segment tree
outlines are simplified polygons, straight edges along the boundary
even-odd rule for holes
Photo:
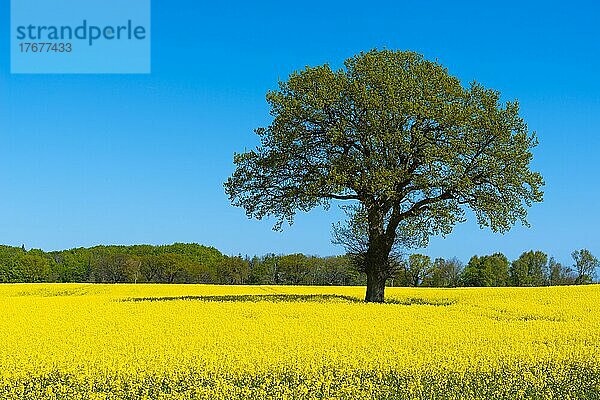
[[[361,277],[352,266],[350,259],[345,255],[341,256],[320,258],[314,259],[318,264],[316,279],[317,280],[311,284],[326,285],[354,285],[361,284]]]
[[[84,282],[89,281],[91,270],[91,256],[88,250],[79,248],[81,249],[75,249],[51,252],[50,255],[55,263],[55,273],[59,282]]]
[[[562,265],[561,263],[556,261],[552,256],[548,262],[549,278],[549,285],[567,285],[574,284],[576,279],[573,275],[571,269]]]
[[[574,268],[577,274],[575,282],[577,284],[584,284],[591,283],[595,275],[595,271],[600,265],[598,259],[592,255],[590,251],[586,249],[583,249],[572,252],[572,257],[575,261]]]
[[[267,127],[255,130],[262,142],[256,149],[234,155],[235,171],[224,185],[232,205],[243,207],[249,217],[276,216],[275,230],[286,221],[291,224],[297,211],[308,211],[317,206],[328,207],[332,201],[350,201],[368,227],[368,248],[365,255],[367,282],[366,301],[382,302],[390,264],[389,256],[395,243],[408,247],[425,246],[432,235],[448,235],[456,223],[464,220],[464,207],[472,209],[479,224],[504,234],[517,220],[526,225],[527,207],[543,199],[541,174],[530,171],[531,151],[538,141],[520,116],[518,102],[500,103],[500,93],[474,82],[466,88],[441,65],[413,52],[371,50],[347,59],[342,69],[334,70],[328,65],[306,68],[293,74],[275,90],[266,94],[274,121]]]
[[[402,281],[404,286],[411,286],[415,287],[420,285],[427,276],[431,269],[432,265],[430,257],[422,254],[412,254],[408,257],[408,261],[402,263],[403,268],[400,271]]]
[[[475,256],[472,257],[464,270],[461,278],[462,282],[465,286],[482,286],[486,287],[493,286],[507,286],[509,279],[509,262],[505,255],[498,253],[481,257]]]
[[[518,259],[512,262],[510,269],[511,283],[516,286],[542,286],[548,281],[548,255],[540,251],[531,251],[522,253]]]
[[[270,284],[269,277],[269,273],[264,262],[262,262],[262,259],[256,256],[255,256],[250,260],[249,267],[250,270],[248,282],[250,284],[257,284],[259,285],[264,284]]]
[[[159,281],[162,271],[162,267],[156,255],[149,254],[142,257],[142,260],[140,269],[142,274],[147,282],[152,282]]]
[[[246,283],[249,275],[249,262],[239,255],[238,256],[226,257],[222,264],[218,272],[219,272],[218,281],[222,284],[231,284],[238,285]]]
[[[26,253],[25,253],[18,259],[17,263],[22,281],[29,282],[41,282],[50,281],[51,260],[45,256],[43,252],[39,250],[32,250]]]
[[[281,284],[281,273],[279,270],[279,257],[272,253],[264,256],[262,261],[262,265],[265,275],[265,284]]]
[[[126,258],[124,269],[124,273],[128,282],[132,282],[137,283],[142,276],[142,257],[135,255],[131,255]]]
[[[187,269],[189,260],[188,258],[181,254],[175,253],[165,253],[159,255],[157,259],[158,264],[160,269],[160,275],[163,281],[167,283],[174,283],[184,274]]]
[[[105,252],[97,255],[94,262],[95,270],[95,278],[96,282],[121,283],[127,281],[127,274],[128,258],[126,254],[120,253]]]
[[[459,285],[459,280],[463,267],[462,263],[458,259],[454,258],[447,260],[440,258],[436,258],[429,272],[423,281],[423,286],[438,287],[455,287]]]
[[[310,279],[311,267],[309,257],[303,254],[289,254],[291,255],[279,256],[278,259],[278,269],[281,281],[286,284],[298,285],[303,284],[308,284],[307,279]]]

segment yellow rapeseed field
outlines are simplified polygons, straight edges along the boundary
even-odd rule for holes
[[[600,399],[600,286],[529,288],[463,288],[459,289],[391,288],[386,291],[389,304],[361,304],[364,287],[300,287],[180,285],[17,284],[0,285],[0,399],[316,399]]]

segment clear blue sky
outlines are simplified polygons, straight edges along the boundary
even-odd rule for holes
[[[10,75],[8,2],[3,2],[0,12],[1,39],[0,44],[0,243],[41,248],[46,250],[103,244],[195,242],[214,246],[228,254],[296,252],[325,255],[343,252],[330,243],[330,225],[342,215],[334,209],[298,215],[295,225],[281,233],[271,231],[271,222],[248,220],[243,211],[230,206],[221,184],[233,170],[232,153],[256,145],[253,129],[269,122],[264,93],[295,69],[325,63],[338,65],[348,56],[373,47],[419,51],[432,60],[436,58],[466,83],[474,79],[501,91],[506,100],[518,98],[530,128],[538,132],[540,144],[535,153],[534,167],[546,177],[546,201],[530,210],[531,230],[518,226],[502,237],[479,229],[473,221],[458,226],[447,239],[434,239],[425,253],[435,256],[457,256],[466,262],[471,255],[500,251],[515,259],[524,249],[541,249],[568,263],[571,250],[585,247],[600,256],[599,170],[600,118],[600,7],[596,2],[502,2],[490,6],[484,2],[306,2],[286,3],[169,1],[152,2],[152,73],[148,75]]]

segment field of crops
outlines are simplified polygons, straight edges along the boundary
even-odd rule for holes
[[[293,399],[524,399],[600,399],[600,286],[532,288],[421,289],[388,288],[389,304],[361,304],[364,288],[332,287],[274,287],[175,285],[0,284],[0,399],[9,399]]]

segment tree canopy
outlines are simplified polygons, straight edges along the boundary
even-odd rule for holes
[[[352,201],[356,213],[367,227],[368,246],[364,259],[368,283],[366,300],[383,301],[384,282],[389,275],[391,247],[398,243],[407,247],[425,246],[432,235],[449,234],[456,223],[465,220],[465,206],[473,211],[479,224],[504,234],[517,220],[526,225],[527,207],[542,200],[543,177],[529,168],[537,139],[520,116],[518,102],[500,102],[500,93],[474,82],[465,87],[441,65],[413,52],[373,50],[347,59],[343,68],[335,70],[328,65],[304,68],[279,84],[279,89],[268,92],[267,97],[273,119],[270,125],[256,130],[262,143],[257,148],[234,156],[235,171],[224,185],[233,205],[244,207],[249,217],[276,216],[278,229],[284,221],[292,223],[295,213],[322,205],[328,207],[333,200]]]
[[[575,263],[574,268],[577,274],[576,282],[581,284],[582,283],[591,283],[595,275],[596,270],[600,265],[600,261],[596,257],[592,255],[590,251],[586,249],[583,249],[572,252],[572,257]]]
[[[518,259],[512,262],[510,269],[511,283],[516,286],[538,286],[544,284],[545,278],[548,274],[548,256],[544,253],[540,251],[531,251],[522,253]]]

